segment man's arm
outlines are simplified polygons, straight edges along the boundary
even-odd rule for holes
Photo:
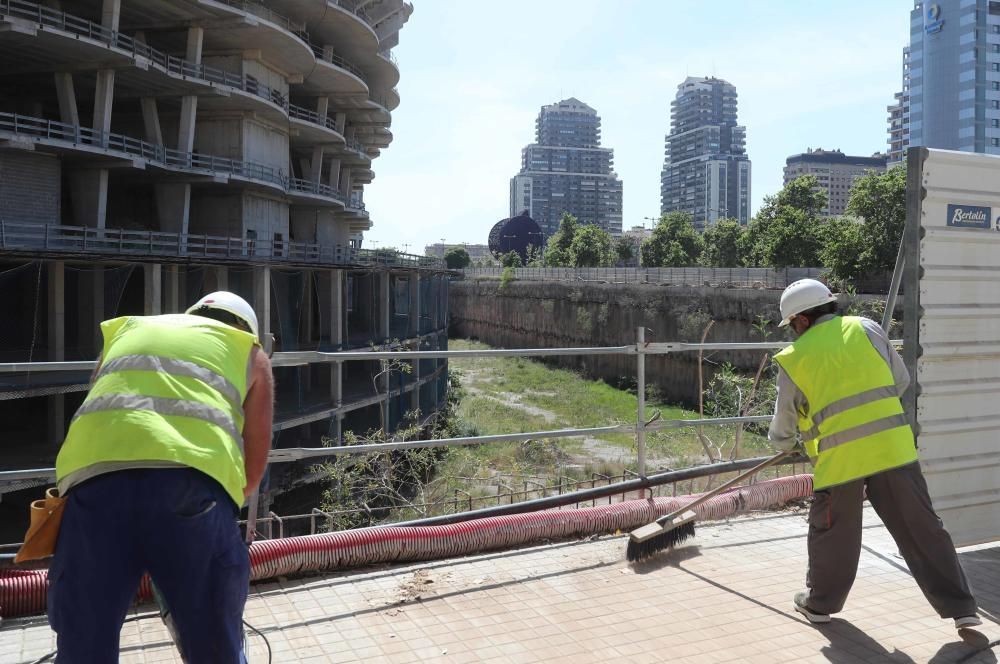
[[[250,387],[244,403],[245,419],[243,435],[246,479],[245,497],[249,497],[257,488],[267,467],[267,459],[271,446],[274,396],[274,386],[270,360],[259,347],[255,347],[251,355],[252,370]]]
[[[778,374],[776,383],[777,393],[774,416],[769,429],[768,438],[774,447],[782,451],[791,451],[797,445],[798,427],[798,412],[805,409],[805,396],[791,380],[783,369],[778,365]]]

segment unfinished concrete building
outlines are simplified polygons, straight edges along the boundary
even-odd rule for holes
[[[364,205],[364,186],[373,179],[372,160],[391,142],[390,112],[398,106],[398,69],[391,51],[413,8],[401,0],[269,0],[267,6],[243,0],[69,0],[42,2],[0,0],[0,293],[8,322],[0,336],[0,362],[94,360],[100,349],[99,321],[121,315],[177,312],[208,291],[227,288],[247,298],[257,309],[263,337],[273,333],[278,394],[274,446],[319,446],[323,435],[339,440],[343,431],[365,432],[383,423],[393,430],[414,410],[427,417],[444,401],[447,382],[445,361],[428,360],[372,380],[382,370],[378,362],[320,363],[282,359],[281,351],[362,349],[394,340],[409,348],[436,349],[446,346],[447,275],[434,261],[362,249],[363,233],[372,225]],[[0,373],[0,415],[5,423],[0,449],[7,469],[51,464],[72,414],[86,392],[86,371]],[[270,491],[285,491],[311,478],[286,463],[271,470]]]

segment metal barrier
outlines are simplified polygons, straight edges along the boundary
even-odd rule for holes
[[[645,393],[641,388],[638,392],[639,410],[635,424],[614,424],[600,427],[576,428],[484,436],[379,443],[313,448],[284,448],[272,450],[269,456],[269,463],[284,463],[316,458],[355,454],[366,454],[398,450],[473,445],[493,442],[581,436],[605,433],[632,433],[637,435],[637,471],[640,476],[645,476],[645,446],[642,434],[652,431],[690,427],[711,426],[770,421],[771,416],[755,416],[699,419],[695,420],[661,420],[650,423],[638,415],[645,409]],[[646,343],[641,341],[634,345],[607,347],[419,351],[397,350],[329,352],[311,351],[275,353],[272,366],[282,367],[351,361],[445,359],[479,357],[528,357],[594,355],[635,355],[640,366],[648,355],[661,355],[679,352],[722,350],[772,350],[787,347],[789,342],[724,343]],[[42,362],[38,363],[0,363],[0,374],[32,371],[71,371],[92,370],[95,362]],[[20,480],[35,477],[43,478],[55,476],[53,468],[0,472],[0,481]],[[639,339],[643,332],[640,327]]]
[[[257,239],[133,230],[114,228],[100,229],[85,227],[10,222],[0,218],[0,250],[69,253],[157,256],[216,259],[244,259],[256,261],[302,262],[323,265],[375,265],[391,267],[444,268],[440,259],[388,250],[358,249],[350,245],[328,245],[262,238]],[[302,186],[302,191],[313,191],[313,182]]]

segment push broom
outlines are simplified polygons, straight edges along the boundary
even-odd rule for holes
[[[751,477],[793,453],[794,452],[781,452],[703,495],[683,507],[631,532],[626,552],[626,559],[631,562],[640,561],[650,557],[656,553],[676,546],[695,534],[694,521],[696,517],[694,509],[733,486]]]

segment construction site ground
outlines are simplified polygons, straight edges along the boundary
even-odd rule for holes
[[[981,606],[985,626],[960,638],[951,623],[936,616],[911,578],[890,537],[872,510],[866,507],[864,541],[857,581],[844,611],[827,626],[813,626],[792,610],[792,595],[804,587],[807,524],[802,510],[760,514],[721,523],[700,523],[695,539],[635,567],[624,562],[625,536],[609,536],[453,559],[351,571],[319,577],[279,580],[253,586],[244,618],[268,639],[273,662],[669,662],[684,664],[722,662],[827,662],[844,663],[895,662],[980,664],[998,661],[991,646],[1000,636],[1000,544],[960,549],[960,557]],[[0,628],[0,662],[33,662],[55,649],[55,638],[44,618],[7,620]],[[156,617],[127,623],[122,632],[121,662],[181,662],[160,620]],[[269,661],[264,638],[252,632],[247,639],[249,664]],[[150,613],[152,605],[136,607],[134,615]]]

